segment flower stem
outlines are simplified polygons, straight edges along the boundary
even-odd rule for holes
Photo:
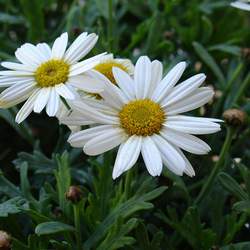
[[[132,171],[130,170],[128,171],[127,171],[125,180],[124,189],[125,198],[126,200],[129,199],[130,195],[131,178],[133,176],[131,175]]]
[[[82,204],[80,203],[73,205],[74,215],[74,220],[76,231],[75,235],[77,244],[77,250],[83,250],[82,245],[81,233],[80,216],[80,208],[79,204]]]
[[[217,175],[224,163],[225,159],[225,157],[231,145],[232,140],[234,132],[234,130],[233,129],[229,127],[227,130],[226,138],[224,142],[223,146],[220,153],[219,159],[213,169],[211,173],[201,190],[199,194],[194,203],[195,204],[199,204],[204,198],[207,195],[211,188]]]
[[[250,83],[250,73],[248,73],[248,74],[243,82],[240,87],[238,92],[236,94],[232,103],[232,106],[237,104],[237,102],[238,102],[245,91],[246,89],[247,91],[248,86]]]

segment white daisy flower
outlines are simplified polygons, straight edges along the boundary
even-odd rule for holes
[[[88,35],[86,32],[79,35],[67,50],[68,34],[64,33],[59,37],[55,41],[51,49],[46,43],[40,43],[35,46],[27,42],[15,51],[15,56],[21,63],[3,62],[2,66],[10,70],[0,71],[0,87],[9,87],[0,94],[0,108],[8,108],[27,100],[18,113],[16,117],[16,122],[20,123],[33,111],[39,113],[46,107],[46,111],[49,116],[55,116],[59,108],[59,100],[61,96],[67,100],[74,100],[77,94],[75,88],[94,93],[100,92],[102,87],[89,77],[81,74],[94,67],[105,53],[95,56],[83,61],[79,62],[94,46],[98,40],[98,36],[93,33]]]
[[[98,64],[94,67],[94,71],[95,70],[106,76],[113,84],[116,84],[116,81],[113,74],[112,69],[114,67],[120,68],[121,69],[130,75],[133,75],[134,71],[134,66],[132,62],[128,59],[114,58],[113,54],[109,54],[107,55],[102,57],[102,58]]]
[[[107,83],[105,90],[100,94],[104,98],[102,105],[96,101],[86,104],[85,102],[73,101],[73,109],[77,111],[77,116],[68,118],[72,125],[80,121],[81,116],[84,120],[84,125],[87,125],[88,120],[96,126],[78,132],[72,133],[68,140],[73,147],[83,147],[84,152],[89,155],[98,155],[119,146],[119,148],[112,175],[114,179],[118,177],[124,172],[130,169],[136,162],[141,152],[143,158],[148,172],[153,176],[158,176],[162,173],[163,164],[170,170],[179,176],[185,173],[190,176],[195,176],[193,168],[181,150],[196,154],[206,154],[212,149],[203,141],[193,135],[207,134],[214,133],[220,130],[220,125],[216,123],[222,121],[217,119],[203,118],[180,115],[180,114],[197,108],[208,102],[213,97],[213,90],[206,87],[200,87],[205,79],[205,74],[198,74],[177,85],[176,84],[180,78],[186,66],[186,62],[181,62],[171,69],[167,75],[162,79],[162,64],[156,60],[152,62],[145,56],[139,58],[135,66],[134,80],[125,72],[118,68],[113,68],[113,73],[119,88],[113,84]],[[99,74],[100,79],[103,77]]]
[[[250,0],[239,0],[241,1],[236,1],[231,3],[231,6],[236,8],[248,11],[250,11]]]

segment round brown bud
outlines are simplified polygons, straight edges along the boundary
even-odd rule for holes
[[[4,231],[0,231],[0,250],[10,250],[11,248],[11,239],[10,235],[9,235]]]
[[[202,62],[198,61],[197,61],[194,66],[196,72],[200,72],[200,71],[202,67]]]
[[[227,123],[228,124],[232,126],[241,126],[245,123],[246,117],[246,116],[245,112],[237,109],[228,109],[223,113],[223,117]]]
[[[70,200],[71,202],[75,203],[79,202],[82,198],[82,192],[80,188],[76,186],[70,186],[68,192],[66,192],[66,199]]]

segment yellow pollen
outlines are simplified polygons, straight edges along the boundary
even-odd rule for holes
[[[116,84],[115,78],[114,78],[112,70],[113,67],[117,67],[128,73],[129,73],[129,71],[127,67],[121,63],[111,59],[96,65],[94,69],[106,76],[113,84]]]
[[[64,83],[68,80],[69,70],[69,66],[65,61],[56,59],[52,59],[48,61],[41,64],[37,69],[35,73],[35,79],[37,83],[40,87],[47,87],[54,86],[58,84]]]
[[[159,133],[166,118],[165,112],[163,110],[160,105],[156,103],[149,99],[143,99],[139,100],[132,101],[125,105],[120,112],[119,115],[121,126],[126,132],[129,135],[147,136],[152,135],[156,133]]]

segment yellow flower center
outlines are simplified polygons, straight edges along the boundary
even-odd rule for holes
[[[123,64],[111,59],[112,60],[108,60],[97,65],[96,65],[94,69],[106,76],[113,84],[116,84],[115,78],[114,78],[112,70],[113,67],[117,67],[123,70],[128,73],[130,73],[129,72],[128,68],[124,65]]]
[[[37,83],[40,87],[47,87],[54,86],[58,84],[64,83],[68,80],[69,70],[69,65],[65,62],[62,60],[55,59],[51,59],[51,60],[41,64],[37,69],[35,73],[35,79]]]
[[[145,136],[152,135],[160,132],[162,125],[166,118],[165,113],[160,106],[160,105],[148,99],[142,99],[138,100],[132,101],[125,105],[123,107],[119,114],[121,126],[126,132],[128,135],[132,135]]]

